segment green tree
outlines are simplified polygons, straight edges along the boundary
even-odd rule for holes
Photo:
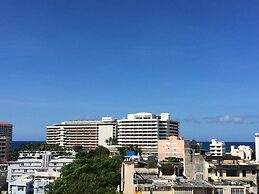
[[[46,193],[51,194],[105,194],[103,193],[112,194],[117,194],[116,188],[120,181],[120,173],[121,159],[118,157],[109,158],[109,150],[101,146],[96,149],[88,152],[81,152],[77,154],[77,158],[71,163],[65,166],[61,170],[61,178],[48,185],[46,189]]]

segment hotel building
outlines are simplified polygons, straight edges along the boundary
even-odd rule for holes
[[[157,155],[158,151],[158,140],[166,140],[170,136],[178,136],[179,128],[179,122],[171,120],[169,113],[162,113],[159,115],[148,113],[138,113],[136,114],[128,114],[127,119],[122,119],[117,121],[118,129],[118,144],[122,146],[133,145],[137,145],[143,151],[143,155]]]
[[[106,139],[112,138],[116,138],[116,121],[109,117],[103,117],[102,120],[85,120],[65,121],[55,125],[47,126],[47,144],[56,144],[60,146],[68,147],[81,146],[88,149],[93,149],[100,145],[106,146]]]

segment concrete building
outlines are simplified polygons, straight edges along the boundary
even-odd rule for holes
[[[81,146],[84,148],[95,149],[98,145],[107,146],[106,139],[112,138],[116,138],[116,121],[109,117],[103,117],[101,121],[99,120],[85,120],[65,121],[59,124],[52,125],[47,127],[47,139],[46,137],[47,144],[56,144],[60,146],[68,147]]]
[[[164,140],[158,140],[158,160],[164,160],[164,159],[169,157],[184,158],[184,152],[185,148],[190,147],[190,141],[186,140],[185,140],[181,137],[175,136],[171,136]]]
[[[226,146],[224,142],[219,141],[215,139],[212,139],[210,146],[210,154],[213,156],[222,156],[226,154]]]
[[[6,183],[7,173],[8,165],[6,164],[0,164],[0,193],[4,193],[2,192],[7,191],[7,181]]]
[[[170,120],[170,116],[169,113],[162,113],[159,115],[148,113],[138,113],[136,114],[128,114],[127,119],[122,119],[117,121],[118,127],[118,144],[123,146],[132,145],[137,145],[143,151],[143,155],[157,155],[158,151],[158,140],[166,140],[170,136],[178,136],[179,130],[179,123],[176,121]]]
[[[10,141],[12,141],[12,135],[13,125],[11,123],[7,122],[0,122],[0,136],[6,136],[10,137]]]
[[[9,153],[11,149],[12,143],[12,135],[13,125],[11,123],[7,122],[0,122],[0,163],[2,162],[6,162],[4,161],[9,160]]]
[[[9,136],[0,136],[0,163],[5,162],[9,160],[9,156],[11,143],[10,138]]]
[[[237,156],[244,160],[251,160],[252,158],[252,153],[253,151],[250,146],[241,145],[237,147],[236,147],[233,145],[231,145],[231,150],[230,154],[233,156]]]
[[[34,191],[34,194],[43,193],[45,185],[51,182],[60,177],[60,170],[63,166],[68,164],[72,162],[75,158],[75,154],[72,152],[63,153],[55,152],[44,151],[42,152],[24,152],[20,153],[19,159],[17,161],[13,161],[9,162],[8,167],[7,181],[8,183],[8,193],[25,193]]]
[[[258,193],[258,182],[259,166],[245,161],[246,160],[241,160],[236,156],[227,155],[223,156],[210,156],[202,155],[192,152],[190,149],[185,151],[184,170],[184,174],[188,179],[193,180],[201,179],[205,180],[209,182],[216,188],[216,193],[229,194],[228,191],[237,191],[239,188],[241,193],[245,193],[254,194]]]
[[[188,181],[182,177],[178,177],[174,175],[168,176],[169,175],[164,176],[157,168],[149,168],[140,165],[136,162],[123,162],[121,169],[121,191],[125,194],[172,194],[213,194],[214,188],[211,184],[207,182],[202,180]]]
[[[256,133],[255,136],[255,147],[256,157],[256,161],[259,162],[259,133]]]

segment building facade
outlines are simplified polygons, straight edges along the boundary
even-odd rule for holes
[[[159,115],[148,113],[138,113],[136,114],[128,114],[127,119],[122,119],[117,121],[118,129],[118,144],[122,146],[133,145],[137,145],[143,151],[143,155],[157,155],[158,151],[158,140],[166,140],[170,136],[179,136],[179,122],[171,120],[169,113],[163,113]]]
[[[259,133],[256,133],[255,136],[255,147],[256,157],[256,161],[259,162]]]
[[[224,156],[226,153],[226,146],[224,142],[216,140],[217,139],[212,139],[210,146],[210,154],[213,156]]]
[[[181,137],[175,136],[171,136],[164,140],[158,140],[158,160],[163,160],[169,157],[184,158],[184,152],[185,148],[190,147],[190,141],[186,140],[185,140]]]
[[[13,125],[11,123],[7,122],[0,122],[0,136],[6,136],[10,137],[11,142],[12,141],[12,137]]]
[[[8,193],[27,193],[30,191],[34,190],[34,193],[44,193],[44,187],[49,183],[60,177],[60,170],[63,166],[68,164],[72,162],[75,158],[75,154],[71,153],[72,154],[66,154],[57,152],[43,151],[41,152],[24,152],[20,153],[19,159],[16,161],[12,161],[8,163],[8,171],[7,175],[8,189]]]
[[[10,137],[6,136],[0,136],[0,163],[3,163],[9,160],[9,156],[11,143]]]
[[[241,145],[237,147],[236,147],[233,145],[231,145],[231,155],[233,156],[237,156],[244,160],[251,160],[252,158],[252,153],[253,151],[250,146]]]
[[[116,121],[109,117],[103,117],[102,120],[85,120],[65,121],[59,124],[52,125],[47,127],[47,144],[55,144],[66,147],[81,146],[88,149],[94,149],[100,145],[105,146],[107,145],[106,140],[111,137],[116,139]]]
[[[12,143],[12,137],[13,125],[11,123],[7,122],[0,122],[0,163],[9,160],[9,153],[11,149]]]

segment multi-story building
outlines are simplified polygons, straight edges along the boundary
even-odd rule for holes
[[[226,153],[226,146],[224,142],[219,141],[215,139],[212,139],[210,146],[210,154],[213,156],[224,156]]]
[[[8,165],[6,164],[0,164],[0,193],[4,193],[4,191],[7,191],[7,181],[6,183],[7,173]]]
[[[34,193],[43,193],[45,185],[51,182],[60,177],[60,170],[63,166],[68,164],[72,162],[75,158],[75,154],[72,152],[67,154],[58,152],[43,151],[41,152],[24,152],[20,153],[19,159],[16,161],[12,161],[8,163],[8,172],[7,176],[8,188],[8,193],[22,193],[26,194],[30,189],[30,191],[34,190]]]
[[[7,162],[5,161],[9,160],[10,145],[11,145],[10,137],[8,136],[0,136],[0,163],[3,162]]]
[[[255,136],[255,147],[256,157],[256,161],[259,162],[259,133],[256,133]]]
[[[116,121],[109,117],[103,117],[101,121],[99,120],[85,120],[65,121],[55,125],[47,126],[47,144],[55,144],[66,147],[81,146],[84,148],[93,149],[100,145],[106,146],[106,140],[110,138],[116,138]]]
[[[11,150],[12,142],[12,135],[13,125],[11,123],[7,122],[0,122],[0,160],[3,161],[9,160],[9,151]]]
[[[231,152],[230,152],[232,156],[237,156],[244,160],[251,160],[252,158],[252,153],[253,151],[250,146],[240,145],[237,147],[236,147],[233,145],[231,145]]]
[[[252,194],[258,193],[258,177],[259,169],[258,165],[252,163],[248,161],[241,160],[236,156],[227,155],[221,156],[208,156],[195,153],[190,149],[185,150],[184,169],[184,174],[188,179],[193,180],[201,179],[205,180],[209,182],[216,188],[215,193],[225,194],[234,193],[239,190],[241,193],[245,194],[247,193]]]
[[[178,177],[174,174],[171,174],[171,176],[166,175],[164,176],[158,168],[151,168],[139,166],[137,162],[133,162],[123,162],[121,169],[121,191],[125,194],[172,194],[214,194],[214,187],[209,183],[205,181],[201,180],[188,181],[182,177]]]
[[[164,140],[170,136],[178,136],[179,130],[179,122],[171,120],[169,113],[163,113],[159,115],[148,113],[138,113],[136,114],[128,114],[127,119],[122,119],[117,121],[118,129],[118,144],[123,146],[132,145],[137,145],[143,151],[143,155],[157,155],[158,151],[158,140]]]
[[[181,137],[175,136],[171,136],[164,140],[158,140],[158,160],[163,160],[169,157],[184,158],[184,152],[185,148],[190,147],[190,141],[186,140],[185,140]]]
[[[12,141],[12,135],[13,125],[11,123],[7,122],[0,122],[0,136],[9,136],[11,141]]]

